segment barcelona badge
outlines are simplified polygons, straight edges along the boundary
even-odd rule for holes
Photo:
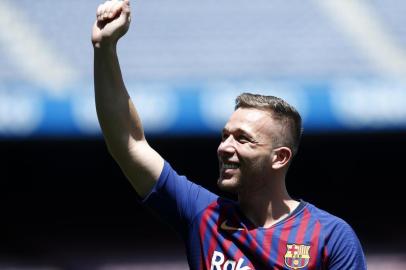
[[[310,247],[309,245],[287,244],[287,248],[285,256],[285,265],[292,269],[298,269],[306,267],[308,264],[310,259],[309,252]]]

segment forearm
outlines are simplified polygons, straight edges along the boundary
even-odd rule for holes
[[[99,122],[109,150],[114,155],[122,154],[127,152],[131,142],[135,142],[144,140],[144,133],[140,119],[124,85],[115,46],[94,47],[94,75],[95,95],[96,109]]]
[[[100,125],[109,151],[118,163],[140,196],[144,197],[149,193],[157,180],[162,170],[164,162],[161,156],[149,146],[145,139],[141,121],[126,89],[122,76],[116,51],[116,45],[120,37],[124,35],[127,31],[130,23],[130,5],[129,0],[119,1],[114,0],[106,2],[98,7],[97,12],[97,18],[93,26],[92,33],[92,42],[94,49],[94,78],[96,109]]]

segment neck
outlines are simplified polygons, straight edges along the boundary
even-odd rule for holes
[[[299,203],[298,201],[292,199],[289,195],[286,189],[284,178],[277,181],[268,181],[273,184],[270,186],[264,187],[252,192],[242,192],[238,194],[238,201],[241,209],[244,214],[255,226],[267,228],[282,220],[295,210]]]

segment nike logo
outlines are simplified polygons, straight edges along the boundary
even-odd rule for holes
[[[241,228],[229,226],[227,224],[227,220],[225,220],[225,222],[224,220],[220,226],[220,228],[224,230],[239,231],[244,230],[244,228]]]

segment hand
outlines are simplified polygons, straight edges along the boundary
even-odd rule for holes
[[[129,27],[131,19],[131,13],[129,0],[119,1],[121,0],[110,0],[100,5],[97,9],[97,18],[93,26],[91,39],[94,47],[100,48],[102,46],[106,44],[111,45],[115,45],[119,39],[126,33]]]

